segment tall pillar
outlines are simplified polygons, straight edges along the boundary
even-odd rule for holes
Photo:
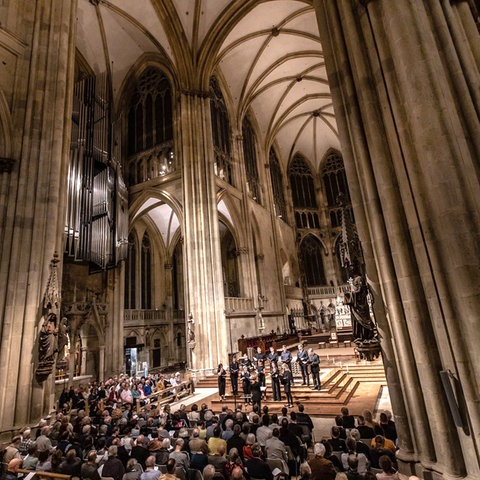
[[[80,370],[79,375],[82,376],[86,375],[87,371],[87,359],[88,347],[86,346],[82,346],[81,349],[81,366]]]
[[[99,357],[98,376],[99,382],[103,382],[105,379],[105,345],[100,345],[99,348]]]
[[[242,285],[242,296],[249,297],[256,299],[258,294],[262,292],[257,291],[257,281],[255,267],[252,231],[251,219],[250,199],[245,182],[241,182],[239,189],[243,190],[241,206],[241,220],[242,231],[237,233],[244,243],[243,245],[237,245],[241,267],[242,280],[240,280]],[[245,179],[246,175],[243,146],[243,135],[235,135],[233,145],[233,156],[238,159],[238,178]]]
[[[49,271],[49,265],[55,251],[63,252],[62,242],[67,171],[69,155],[71,106],[75,49],[76,1],[45,0],[40,2],[17,1],[15,6],[17,15],[16,34],[24,40],[27,46],[12,73],[16,81],[11,90],[15,92],[12,103],[13,123],[12,155],[16,161],[11,173],[6,206],[0,223],[6,227],[1,250],[0,272],[5,298],[0,316],[3,320],[1,327],[0,366],[0,427],[5,428],[35,421],[50,410],[50,380],[38,384],[34,377],[35,364],[38,360],[38,332],[43,298]]]
[[[106,376],[114,375],[124,370],[124,331],[123,327],[124,311],[124,302],[125,262],[121,262],[120,268],[112,269],[107,272],[109,299],[108,310],[104,312],[105,317],[105,338],[109,339],[105,345],[106,350],[105,373]]]
[[[210,102],[207,93],[185,91],[180,94],[179,110],[181,158],[183,163],[184,229],[184,264],[187,306],[186,311],[193,314],[196,346],[192,352],[192,369],[215,369],[220,362],[226,363],[227,357],[228,331],[224,313],[225,305],[222,278],[222,269],[215,180],[213,166],[214,160],[210,113]]]
[[[386,303],[380,326],[387,370],[392,369],[395,388],[391,391],[392,403],[401,413],[400,456],[419,460],[423,468],[441,472],[446,476],[478,475],[479,427],[479,365],[477,315],[480,306],[479,227],[478,135],[472,135],[479,127],[476,96],[479,90],[467,82],[475,65],[469,43],[462,43],[452,34],[453,22],[449,2],[371,0],[363,2],[316,0],[315,5],[347,171],[359,232],[367,252],[367,270]],[[449,370],[458,383],[457,398],[465,424],[464,429],[455,427],[439,374],[440,370]]]

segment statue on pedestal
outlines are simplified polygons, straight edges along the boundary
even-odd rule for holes
[[[353,333],[355,339],[366,340],[370,340],[374,338],[375,334],[375,325],[371,317],[370,312],[369,298],[371,295],[368,286],[362,276],[356,276],[350,283],[351,287],[351,291],[344,293],[344,303],[350,307],[352,323]]]
[[[187,323],[187,344],[192,351],[195,347],[196,343],[195,339],[194,322],[193,316],[190,312]]]
[[[57,314],[51,312],[43,316],[43,323],[39,335],[39,362],[36,371],[36,375],[41,379],[49,375],[52,371],[58,349],[57,348]]]

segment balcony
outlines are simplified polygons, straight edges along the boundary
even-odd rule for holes
[[[139,309],[131,310],[124,309],[124,326],[128,327],[156,324],[170,324],[173,320],[173,323],[185,323],[185,312],[181,310]]]
[[[254,302],[253,298],[237,297],[225,297],[225,310],[228,312],[237,314],[238,313],[248,312],[250,313],[255,310]]]
[[[336,286],[325,286],[309,287],[307,288],[308,294],[310,298],[335,298],[339,296],[343,298],[343,294],[347,291],[350,291],[351,288],[349,284],[344,285]]]

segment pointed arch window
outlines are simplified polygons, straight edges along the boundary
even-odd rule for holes
[[[293,206],[295,210],[296,228],[309,229],[319,229],[320,227],[314,180],[312,173],[304,158],[300,155],[295,155],[290,165],[288,172],[292,194]]]
[[[215,160],[215,174],[222,179],[233,185],[232,157],[231,152],[231,131],[227,108],[221,90],[215,77],[212,77],[210,84],[210,98],[212,130]]]
[[[353,212],[351,206],[350,196],[345,171],[343,160],[340,154],[336,152],[333,152],[328,155],[322,170],[322,177],[328,204],[329,215],[332,228],[340,227],[342,219],[342,207],[344,210],[344,214],[349,216],[352,223],[354,223]],[[338,202],[340,198],[342,205]]]
[[[131,232],[128,238],[128,252],[126,261],[125,278],[125,288],[124,303],[125,309],[136,309],[136,266],[137,246],[135,233]]]
[[[221,239],[221,251],[223,275],[224,291],[224,295],[227,297],[240,297],[240,288],[238,266],[238,258],[239,254],[233,234],[230,230],[221,220],[219,223],[219,227]]]
[[[248,118],[245,117],[242,125],[243,147],[246,176],[248,190],[250,195],[257,203],[261,204],[259,175],[258,174],[256,150],[256,140],[252,125]]]
[[[280,218],[287,222],[287,212],[284,191],[283,174],[280,165],[279,161],[273,148],[271,148],[269,155],[270,174],[272,186],[275,214]]]
[[[142,74],[131,97],[128,112],[128,143],[127,147],[128,159],[128,178],[130,185],[137,184],[173,172],[175,168],[173,144],[173,107],[172,92],[170,84],[164,73],[154,67],[149,67]]]
[[[300,245],[300,257],[302,272],[305,280],[306,286],[322,286],[326,285],[326,279],[323,262],[322,253],[322,246],[320,241],[313,235],[307,235],[302,241]]]
[[[152,254],[151,245],[148,233],[145,233],[142,240],[141,261],[141,309],[152,309]]]

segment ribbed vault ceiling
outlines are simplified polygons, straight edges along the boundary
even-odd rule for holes
[[[340,148],[315,15],[311,2],[288,0],[259,1],[255,0],[99,0],[78,0],[77,48],[95,73],[107,72],[111,75],[114,95],[121,94],[123,83],[129,73],[145,54],[162,59],[179,83],[179,87],[205,89],[210,75],[217,70],[222,83],[228,90],[226,98],[231,108],[232,121],[239,127],[246,112],[252,111],[258,134],[259,147],[267,153],[270,145],[275,144],[284,167],[294,153],[301,152],[317,171],[321,160],[330,147]]]

